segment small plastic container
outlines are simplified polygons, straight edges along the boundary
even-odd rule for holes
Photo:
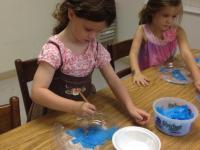
[[[111,124],[110,120],[109,122],[107,117],[109,116],[107,116],[103,113],[101,112],[97,112],[95,115],[91,116],[85,116],[79,117],[77,118],[76,123],[77,127],[85,128],[86,129],[90,126],[101,125],[99,126],[105,127],[109,127],[107,126]]]
[[[187,101],[179,98],[171,97],[164,97],[154,101],[153,105],[154,115],[154,119],[156,127],[161,131],[168,135],[175,136],[182,136],[187,134],[190,132],[192,125],[193,121],[194,122],[198,115],[198,111],[196,107],[194,105]],[[156,108],[161,107],[165,109],[175,106],[184,106],[182,105],[186,105],[193,114],[193,117],[190,119],[184,120],[172,119],[158,112]]]

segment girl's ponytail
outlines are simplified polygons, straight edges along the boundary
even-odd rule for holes
[[[139,15],[139,25],[149,23],[152,21],[152,16],[147,5],[146,4],[140,12]]]
[[[63,29],[64,30],[66,26],[67,26],[69,21],[68,16],[68,5],[66,1],[64,2],[60,5],[61,4],[57,4],[56,8],[52,15],[58,22],[57,26],[53,28],[53,35],[60,33]]]

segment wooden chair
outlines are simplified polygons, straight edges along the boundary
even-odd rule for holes
[[[0,134],[5,132],[9,130],[17,127],[21,125],[20,113],[19,102],[19,98],[14,96],[10,98],[10,102],[9,104],[1,105],[0,108]]]
[[[130,51],[132,43],[132,39],[128,39],[130,40],[126,40],[118,43],[108,45],[107,48],[107,49],[109,52],[111,56],[111,64],[114,70],[115,70],[116,66],[115,68],[115,62],[121,58],[128,56],[129,56]],[[118,78],[121,78],[131,73],[131,68],[129,67],[126,68],[115,73],[120,77]]]
[[[33,79],[38,66],[37,59],[38,58],[32,58],[34,59],[30,59],[22,61],[21,59],[16,59],[15,61],[15,65],[17,74],[20,87],[23,100],[27,117],[27,122],[31,121],[32,120],[37,118],[38,117],[47,113],[47,109],[42,106],[36,104],[34,104],[38,106],[36,107],[31,107],[33,102],[32,101],[30,97],[28,86],[28,83],[32,81]]]
[[[28,83],[32,81],[33,79],[38,66],[37,59],[38,58],[34,58],[34,59],[25,60],[23,61],[20,59],[16,59],[15,62],[15,66],[17,74],[20,87],[23,100],[27,117],[27,122],[38,117],[39,116],[46,114],[48,110],[47,109],[47,108],[36,104],[34,104],[38,106],[36,107],[31,107],[33,102],[31,99],[29,92],[28,85]],[[93,86],[92,92],[95,93],[96,91],[95,87]],[[56,77],[56,74],[55,75]]]
[[[38,66],[36,57],[35,59],[31,59],[23,61],[20,59],[16,59],[15,61],[15,65],[17,74],[20,87],[23,100],[25,108],[25,110],[27,115],[27,117],[32,103],[32,101],[30,97],[28,86],[28,83],[32,81],[33,79]]]

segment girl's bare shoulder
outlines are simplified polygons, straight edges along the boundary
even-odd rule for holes
[[[180,26],[176,26],[176,30],[177,36],[184,34],[185,34],[185,30]]]
[[[145,36],[146,38],[144,30],[144,25],[139,25],[136,30],[134,37],[139,37],[145,39],[146,39]]]

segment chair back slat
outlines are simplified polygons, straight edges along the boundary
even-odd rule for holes
[[[20,59],[16,59],[15,61],[15,65],[18,78],[21,91],[23,100],[24,102],[26,112],[27,116],[30,109],[32,102],[32,101],[29,94],[28,83],[29,82],[33,80],[34,76],[38,66],[37,61],[37,59],[35,58],[33,59],[31,59],[23,61]]]
[[[111,62],[110,62],[114,70],[115,70],[116,67],[115,64],[116,61],[124,57],[129,56],[130,51],[132,43],[132,39],[130,39],[120,42],[108,45],[107,48],[111,56]],[[115,73],[120,77],[120,78],[125,76],[131,73],[131,68],[129,67],[126,68]]]
[[[19,101],[18,97],[13,96],[13,97],[10,98],[10,102],[9,104],[1,105],[0,108],[0,133],[3,133],[9,130],[17,127],[21,125],[21,119],[20,114]]]
[[[129,55],[132,43],[132,40],[127,40],[125,41],[124,41],[114,44],[112,48],[113,50],[113,57],[115,61],[121,58]]]

